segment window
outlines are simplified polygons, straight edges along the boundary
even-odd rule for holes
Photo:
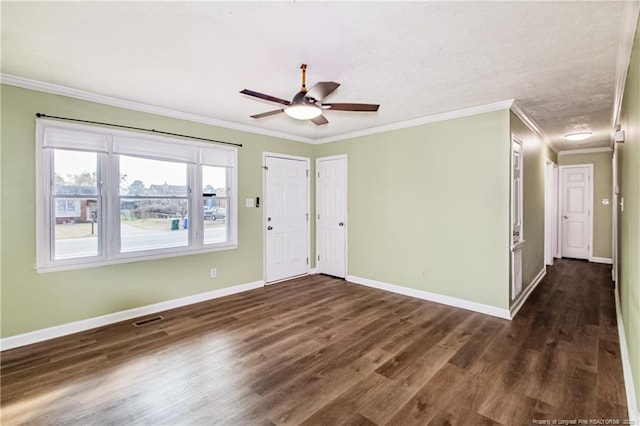
[[[37,268],[39,272],[79,268],[228,249],[237,247],[236,149],[204,143],[39,119],[37,123],[37,216]]]

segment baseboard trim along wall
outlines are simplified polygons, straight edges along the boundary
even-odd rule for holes
[[[546,266],[543,267],[526,289],[522,292],[521,296],[516,300],[510,310],[510,315],[513,319],[517,313],[524,304],[530,295],[546,275]]]
[[[624,380],[627,402],[630,424],[640,424],[640,413],[636,398],[636,392],[634,383],[626,338],[623,321],[620,308],[620,301],[617,286],[614,295],[615,293],[615,301],[617,321],[619,338]]]
[[[612,264],[613,262],[611,258],[597,257],[591,257],[589,260],[590,262],[608,264]]]
[[[64,324],[48,328],[0,339],[0,351],[11,349],[71,334],[155,313],[226,296],[259,288],[264,286],[264,281],[256,281],[250,283],[242,284],[166,301],[101,316]]]
[[[346,278],[349,282],[403,295],[417,298],[455,307],[485,314],[504,319],[512,319],[509,310],[453,297],[432,293],[425,291],[401,286],[377,281],[352,275],[348,275]]]

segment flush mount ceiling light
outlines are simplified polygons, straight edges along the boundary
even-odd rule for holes
[[[578,133],[574,133],[565,135],[565,139],[572,141],[577,141],[584,140],[590,137],[591,137],[592,133],[590,132],[580,132]]]

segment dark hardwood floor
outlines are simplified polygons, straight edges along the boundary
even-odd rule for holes
[[[534,419],[627,419],[627,415],[610,266],[561,259],[553,266],[513,322],[360,286],[324,276],[311,276],[163,313],[164,321],[137,328],[129,321],[1,353],[1,424],[120,424],[212,424],[235,425],[290,424],[323,425],[532,424]]]

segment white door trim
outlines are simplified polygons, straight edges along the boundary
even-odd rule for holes
[[[616,289],[618,286],[618,271],[619,267],[618,252],[618,229],[619,223],[618,206],[619,198],[618,171],[618,145],[615,143],[612,159],[612,236],[612,279],[616,284]]]
[[[564,235],[563,222],[562,218],[563,210],[564,179],[562,177],[562,171],[565,169],[585,167],[589,169],[589,179],[588,192],[589,198],[588,205],[590,209],[588,224],[589,235],[588,236],[589,247],[588,254],[588,260],[593,262],[593,217],[594,211],[593,198],[594,184],[593,180],[594,174],[594,164],[576,164],[574,165],[563,165],[559,166],[559,181],[560,187],[558,201],[558,230],[559,240],[563,242]],[[563,257],[562,243],[558,245],[559,257]]]
[[[552,161],[546,158],[545,163],[545,246],[545,265],[553,265],[554,260],[554,256],[557,252],[557,200],[558,189],[557,180],[557,165]]]
[[[345,236],[344,240],[345,242],[344,246],[345,260],[344,274],[345,280],[348,275],[348,228],[349,224],[348,211],[348,154],[343,154],[339,155],[329,156],[316,158],[315,166],[316,198],[316,212],[314,215],[317,220],[318,208],[320,201],[319,191],[317,189],[317,180],[320,161],[326,161],[344,159],[345,161],[345,189],[344,187],[345,205],[344,213],[345,221]],[[316,269],[320,274],[319,262],[317,261],[317,257],[320,250],[319,244],[318,231],[316,226],[316,242],[315,246],[316,250]]]
[[[311,161],[309,157],[304,157],[263,151],[262,156],[262,204],[262,217],[261,221],[263,241],[263,282],[267,285],[273,284],[280,281],[267,282],[267,239],[265,222],[266,223],[266,189],[267,185],[266,172],[266,161],[267,157],[304,161],[308,172],[307,176],[310,176],[311,171],[310,167]],[[308,177],[306,186],[307,210],[309,216],[307,222],[307,257],[309,260],[306,273],[310,275],[310,264],[311,232],[310,223],[311,219],[310,202],[310,177]]]

